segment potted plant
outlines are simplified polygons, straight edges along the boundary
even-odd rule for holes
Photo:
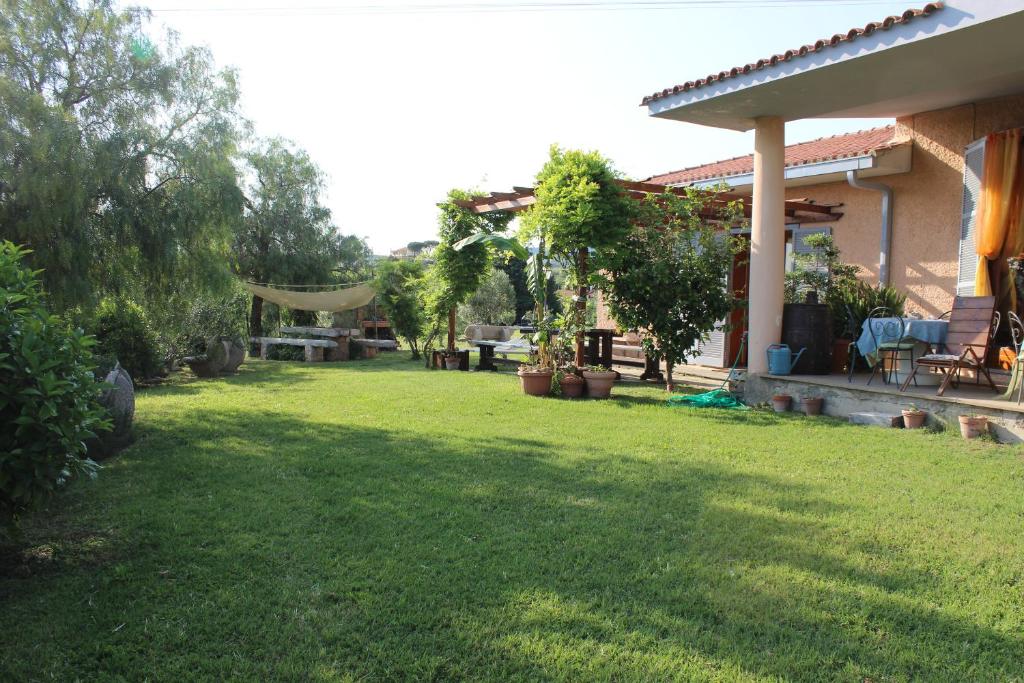
[[[586,385],[585,381],[577,372],[576,368],[570,365],[557,373],[561,394],[564,398],[580,398],[583,394]]]
[[[919,409],[915,404],[911,403],[907,408],[901,410],[905,429],[919,429],[924,425],[927,414],[925,411]]]
[[[772,404],[773,410],[777,413],[787,412],[790,408],[792,401],[792,397],[787,394],[776,394],[772,396]]]
[[[582,374],[585,381],[588,396],[592,398],[609,398],[612,387],[617,377],[618,373],[599,365],[584,367]]]
[[[445,351],[443,355],[445,366],[447,370],[458,370],[460,367],[461,359],[458,352]]]
[[[804,396],[801,401],[803,412],[808,416],[816,416],[821,415],[824,397],[817,396]]]
[[[964,439],[975,439],[988,431],[988,417],[972,414],[970,415],[959,415],[959,422],[961,434]]]
[[[549,366],[539,363],[534,365],[524,364],[520,366],[517,373],[521,381],[521,385],[525,394],[533,396],[543,396],[548,395],[551,391],[552,379],[554,372]]]

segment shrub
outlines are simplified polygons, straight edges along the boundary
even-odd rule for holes
[[[76,474],[95,475],[96,464],[86,457],[85,440],[97,436],[94,432],[109,429],[109,423],[98,403],[101,387],[92,374],[94,360],[89,349],[93,341],[48,313],[44,305],[38,274],[24,267],[21,261],[28,252],[7,241],[0,244],[0,426],[0,529],[9,529],[21,513],[47,500],[59,486]]]
[[[155,376],[161,370],[161,360],[156,336],[142,308],[130,300],[120,297],[104,299],[100,305],[93,323],[93,332],[97,340],[97,353],[108,362],[113,359],[117,360],[133,379],[138,380]]]

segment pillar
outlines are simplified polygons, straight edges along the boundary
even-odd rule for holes
[[[754,166],[748,323],[749,335],[748,371],[754,374],[767,372],[766,348],[780,340],[784,298],[785,241],[784,122],[780,116],[755,118]]]

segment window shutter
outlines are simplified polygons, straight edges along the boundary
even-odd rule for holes
[[[793,228],[792,232],[793,236],[793,252],[799,254],[810,254],[816,250],[806,244],[804,240],[809,236],[819,234],[831,235],[831,227],[819,227],[817,228]]]
[[[978,260],[975,245],[977,214],[977,205],[980,198],[981,182],[985,152],[985,139],[973,143],[966,148],[964,173],[960,239],[959,244],[959,271],[956,292],[959,296],[974,296],[974,286]]]

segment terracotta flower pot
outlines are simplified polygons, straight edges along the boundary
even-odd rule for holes
[[[901,411],[903,416],[904,428],[909,429],[917,429],[922,428],[925,422],[927,415],[926,411],[905,409]]]
[[[615,371],[596,371],[584,370],[582,373],[586,383],[587,395],[592,398],[608,398],[617,375]]]
[[[458,370],[460,366],[461,359],[457,356],[445,356],[445,365],[447,370]]]
[[[574,374],[570,374],[563,376],[560,380],[561,396],[568,398],[578,398],[582,396],[586,385],[585,380]]]
[[[976,416],[960,415],[959,420],[961,434],[964,439],[973,439],[978,437],[987,432],[988,425],[986,416]]]
[[[533,396],[544,396],[549,394],[551,389],[551,380],[554,373],[550,370],[540,370],[542,371],[520,369],[517,374],[520,378],[522,388],[525,394]]]
[[[812,416],[816,416],[821,415],[823,403],[823,397],[807,397],[802,399],[802,408],[805,415]]]
[[[773,408],[776,413],[781,413],[789,411],[792,401],[792,397],[789,395],[773,395],[772,400],[772,404]]]

